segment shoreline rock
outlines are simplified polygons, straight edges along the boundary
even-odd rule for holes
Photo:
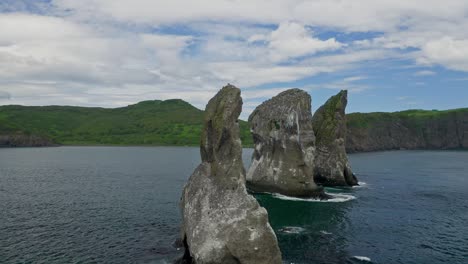
[[[315,135],[312,127],[311,98],[307,92],[299,89],[291,89],[281,93],[258,106],[249,117],[249,122],[253,136],[255,147],[252,159],[252,163],[247,174],[247,187],[254,192],[273,192],[296,197],[313,197],[326,198],[322,188],[316,185],[314,181],[314,162],[316,153],[315,146]]]
[[[316,138],[316,144],[317,150],[315,162],[314,177],[316,183],[326,186],[351,186],[358,185],[358,181],[351,169],[348,159],[345,146],[347,129],[345,110],[347,105],[347,90],[342,90],[336,95],[332,97],[313,114],[313,126]]]
[[[468,149],[468,109],[454,109],[445,111],[410,110],[390,113],[353,113],[347,115],[347,136],[346,149],[350,153],[392,150],[464,150]]]
[[[14,133],[10,134],[0,134],[0,147],[6,147],[4,148],[15,147],[48,147],[57,146],[59,145],[55,144],[46,138],[40,136],[32,135],[21,133]]]
[[[266,210],[260,206],[254,197],[248,194],[245,184],[245,170],[242,163],[242,149],[240,137],[238,119],[242,106],[242,102],[239,89],[231,85],[227,85],[220,90],[217,95],[210,100],[206,108],[200,149],[202,162],[191,176],[183,191],[181,202],[181,209],[183,221],[182,232],[182,240],[185,246],[185,256],[177,263],[219,263],[278,264],[282,263],[281,254],[275,234],[268,221],[268,215]]]

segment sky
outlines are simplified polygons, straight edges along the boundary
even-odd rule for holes
[[[146,100],[181,98],[202,109],[213,95],[225,84],[230,83],[241,88],[244,102],[242,117],[246,117],[260,103],[289,88],[302,88],[312,95],[312,106],[315,110],[331,96],[346,88],[349,92],[347,112],[397,111],[407,109],[446,109],[468,107],[468,0],[197,0],[0,0],[0,105],[16,104],[27,105],[66,105],[120,107]]]

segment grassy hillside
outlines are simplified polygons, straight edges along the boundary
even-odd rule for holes
[[[47,137],[56,143],[67,145],[192,145],[199,145],[200,135],[202,127],[203,112],[182,100],[174,99],[163,101],[158,100],[152,101],[146,101],[125,107],[112,109],[63,106],[30,107],[22,106],[0,106],[0,134],[9,134],[19,131],[23,133]],[[253,144],[248,130],[247,122],[240,121],[242,137],[244,144]]]
[[[396,112],[383,112],[361,113],[355,113],[347,114],[347,124],[348,128],[368,128],[381,122],[396,122],[400,120],[406,120],[412,122],[416,125],[424,121],[431,120],[435,120],[449,115],[458,114],[464,114],[468,113],[468,108],[458,108],[460,109],[442,110],[418,110],[420,109],[412,110],[408,110]]]
[[[0,135],[12,135],[16,138],[32,138],[28,135],[43,137],[59,144],[68,145],[165,145],[194,146],[199,145],[203,116],[203,111],[196,108],[182,100],[175,99],[163,101],[158,100],[141,102],[137,104],[115,109],[60,106],[34,107],[30,106],[0,106]],[[354,151],[394,148],[402,146],[409,149],[423,146],[428,142],[442,141],[432,144],[436,148],[444,145],[463,144],[468,138],[468,131],[465,132],[468,120],[468,108],[442,111],[410,110],[391,113],[378,112],[374,113],[355,113],[347,115],[348,134],[347,147]],[[253,145],[247,122],[240,120],[241,136],[244,145],[249,146]],[[457,142],[448,144],[444,138],[459,138]],[[457,131],[457,134],[452,136],[450,131]],[[412,146],[415,141],[418,145]]]

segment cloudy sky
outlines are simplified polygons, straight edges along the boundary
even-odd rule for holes
[[[462,0],[192,0],[0,0],[0,104],[49,105],[69,105],[119,107],[145,100],[181,98],[201,108],[227,82],[242,88],[244,101],[244,118],[258,104],[285,89],[297,87],[311,92],[314,110],[329,97],[342,89],[350,90],[348,112],[393,111],[411,108],[428,109],[447,109],[468,106],[468,1]]]

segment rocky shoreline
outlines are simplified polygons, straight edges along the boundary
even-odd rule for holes
[[[391,113],[355,113],[347,115],[347,134],[346,149],[347,153],[368,152],[390,150],[433,150],[468,149],[468,109],[459,109],[461,110],[437,111],[425,111],[413,110]]]
[[[7,134],[0,135],[0,147],[49,147],[58,146],[58,145],[46,138],[40,136],[24,134],[25,133],[13,133],[5,135]]]

